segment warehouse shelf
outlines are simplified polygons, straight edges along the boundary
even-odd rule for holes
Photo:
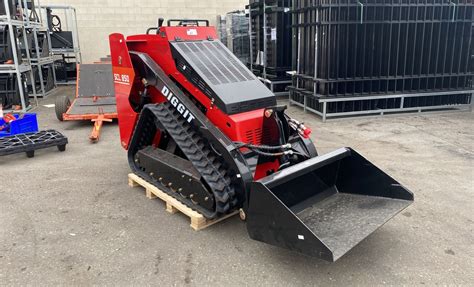
[[[19,64],[18,66],[13,64],[0,64],[0,73],[8,74],[16,72],[17,69],[20,73],[22,73],[27,72],[31,70],[31,66],[27,64]]]
[[[31,65],[31,57],[27,37],[27,27],[36,27],[40,20],[36,21],[31,20],[30,16],[35,13],[33,2],[29,8],[26,0],[19,1],[20,9],[24,14],[20,16],[23,20],[22,21],[14,18],[16,17],[10,13],[9,2],[3,0],[5,15],[0,16],[0,26],[8,29],[8,36],[7,43],[4,43],[6,51],[11,49],[13,64],[0,64],[0,74],[7,74],[14,75],[13,78],[4,78],[5,84],[5,93],[18,93],[20,102],[15,104],[20,104],[21,109],[18,111],[25,112],[31,108],[28,95],[28,91],[25,85],[26,79],[25,74],[29,73],[30,81],[34,82],[34,77]],[[20,51],[20,47],[17,46],[17,32],[21,33],[25,51],[25,57],[22,57]],[[36,91],[33,86],[32,95],[37,107],[38,101]],[[9,40],[10,45],[7,44]]]
[[[65,5],[44,5],[40,7],[40,15],[41,13],[44,24],[50,31],[51,37],[55,37],[56,41],[51,41],[51,51],[55,64],[55,85],[76,85],[76,65],[82,63],[82,56],[77,25],[77,19],[76,10],[73,6]],[[59,27],[53,25],[51,18],[53,12],[59,12],[62,17],[57,16],[61,19]],[[58,42],[56,35],[57,33],[60,39],[64,36],[70,37],[66,39],[72,43],[66,45],[65,43]]]
[[[41,92],[38,96],[43,98],[47,97],[50,93],[56,86],[56,76],[54,66],[54,58],[52,52],[52,48],[50,34],[49,30],[46,26],[37,27],[32,28],[33,34],[35,52],[36,58],[32,58],[32,66],[36,67],[38,75],[38,81],[32,82],[30,84],[33,88],[39,81],[39,87]],[[41,32],[45,38],[42,40],[46,42],[46,47],[43,41],[43,50],[44,48],[48,51],[40,51],[40,46],[38,36]],[[45,79],[44,72],[46,72],[46,77]]]
[[[287,96],[290,94],[285,88],[291,84],[291,79],[286,73],[291,70],[291,30],[290,26],[292,17],[292,13],[290,13],[291,1],[285,0],[254,0],[248,5],[249,17],[250,53],[248,66],[253,73],[277,96]]]
[[[54,63],[55,57],[51,56],[47,56],[49,57],[44,57],[33,59],[32,60],[32,65],[41,65],[50,64]]]

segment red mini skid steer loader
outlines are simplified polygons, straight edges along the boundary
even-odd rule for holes
[[[285,106],[279,106],[274,95],[218,40],[215,29],[205,20],[169,20],[166,27],[160,18],[157,28],[149,28],[146,34],[125,37],[120,34],[110,34],[110,42],[121,142],[128,153],[129,164],[134,172],[185,204],[208,218],[217,218],[238,210],[245,221],[250,238],[331,261],[335,261],[395,215],[413,202],[413,194],[352,149],[345,147],[319,157],[309,136],[310,130],[301,123],[285,114]]]

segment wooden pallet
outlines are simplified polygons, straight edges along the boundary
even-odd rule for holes
[[[147,198],[152,199],[159,198],[165,202],[166,206],[166,211],[173,214],[179,211],[184,214],[190,218],[191,222],[190,226],[195,230],[199,230],[203,229],[237,214],[238,211],[231,213],[217,219],[212,220],[206,219],[203,215],[196,211],[188,207],[176,199],[165,193],[153,185],[137,175],[132,173],[128,174],[128,183],[130,187],[135,187],[140,186],[145,188]]]

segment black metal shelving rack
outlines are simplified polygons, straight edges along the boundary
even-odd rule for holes
[[[55,5],[50,4],[39,6],[44,24],[50,30],[51,50],[54,63],[55,83],[58,85],[76,85],[77,65],[82,63],[82,56],[79,37],[76,11],[75,7],[67,5]],[[53,25],[51,16],[59,14],[61,21],[58,28]]]
[[[286,88],[291,82],[291,77],[286,73],[292,69],[291,61],[292,49],[291,31],[292,15],[290,12],[293,0],[251,0],[247,8],[249,12],[249,34],[251,35],[250,44],[250,59],[248,66],[259,78],[266,85],[277,95],[288,95]]]
[[[225,17],[226,35],[226,46],[238,57],[241,62],[245,64],[249,61],[249,46],[250,48],[249,39],[249,33],[248,35],[249,27],[249,20],[246,14],[246,10],[235,10],[237,11],[228,12]]]
[[[293,84],[290,88],[290,102],[299,105],[323,118],[368,114],[380,114],[404,111],[417,111],[450,108],[471,108],[471,103],[473,90],[472,83],[474,72],[473,53],[473,17],[474,5],[472,0],[303,0],[294,2],[293,11],[294,18],[293,27],[295,52],[293,59],[293,67],[296,72],[293,77]]]

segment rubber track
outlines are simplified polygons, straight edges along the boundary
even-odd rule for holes
[[[225,214],[232,210],[236,206],[238,201],[235,195],[235,190],[232,185],[230,177],[223,161],[209,146],[198,131],[182,117],[180,113],[168,102],[153,107],[154,114],[166,131],[176,143],[187,158],[199,172],[204,180],[210,188],[215,200],[215,211],[220,214]],[[189,203],[183,202],[190,207],[196,209],[195,205],[189,206]],[[171,195],[179,200],[175,192]]]

